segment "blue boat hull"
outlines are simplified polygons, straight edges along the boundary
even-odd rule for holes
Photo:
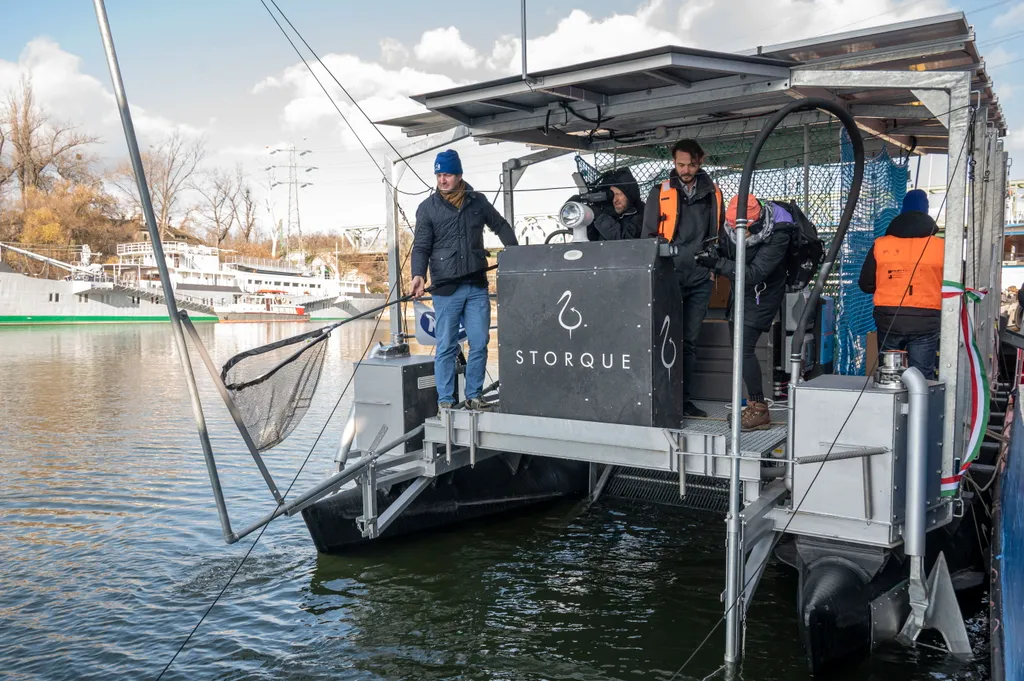
[[[992,540],[991,603],[992,612],[990,618],[992,679],[996,681],[1016,681],[1024,678],[1024,427],[1019,404],[1013,405],[1010,447],[1000,464],[1002,468],[993,509],[994,527]]]

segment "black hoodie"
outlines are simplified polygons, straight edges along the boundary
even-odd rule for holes
[[[593,223],[588,226],[588,240],[593,241],[617,240],[637,238],[641,235],[644,211],[644,204],[641,199],[639,188],[635,179],[629,168],[623,168],[606,173],[600,179],[596,189],[610,190],[613,186],[623,192],[628,200],[628,206],[622,214],[616,213],[611,201],[595,205],[595,218]]]
[[[923,335],[940,332],[941,323],[941,310],[909,307],[875,306],[874,317],[879,334]],[[937,231],[937,224],[926,212],[910,211],[894,217],[884,235],[902,238],[921,238],[935,235]],[[876,271],[877,267],[872,246],[865,260],[858,282],[860,289],[866,294],[874,294],[876,289]]]
[[[674,259],[675,268],[680,284],[684,287],[698,286],[710,280],[710,270],[695,263],[695,255],[709,245],[717,235],[722,223],[719,219],[714,182],[703,169],[696,174],[693,196],[687,196],[674,167],[670,172],[669,178],[678,195],[677,225],[672,240],[678,247],[678,254]],[[652,188],[648,197],[644,217],[644,236],[653,237],[658,235],[660,223],[660,207],[659,202],[661,182]]]

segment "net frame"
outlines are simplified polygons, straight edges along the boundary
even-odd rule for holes
[[[334,327],[325,327],[260,346],[234,355],[223,366],[220,377],[234,404],[241,414],[242,425],[252,440],[258,452],[264,452],[283,442],[298,426],[308,411],[320,380],[326,353],[326,341]],[[275,353],[297,345],[301,345],[267,369],[262,369],[255,377],[231,381],[233,372],[242,372],[246,366],[243,362]],[[297,375],[286,375],[282,372],[298,365]]]

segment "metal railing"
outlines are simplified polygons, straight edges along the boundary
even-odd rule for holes
[[[218,255],[221,249],[202,245],[195,245],[182,241],[161,242],[164,255],[175,253],[180,254],[211,255]],[[137,254],[153,254],[154,250],[151,241],[118,244],[116,252],[118,256]]]
[[[222,258],[225,264],[235,264],[253,267],[260,267],[276,269],[284,272],[297,273],[304,273],[304,269],[292,264],[284,262],[279,259],[272,259],[249,256],[233,255]]]

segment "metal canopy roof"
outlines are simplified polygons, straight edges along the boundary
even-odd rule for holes
[[[954,71],[972,72],[972,86],[988,109],[989,123],[1005,135],[1006,123],[963,12],[770,46],[763,46],[739,55],[671,46],[531,74],[530,81],[514,76],[412,97],[429,111],[380,122],[401,127],[408,136],[426,135],[464,124],[480,143],[511,141],[537,146],[590,151],[630,147],[632,153],[685,136],[724,138],[756,134],[765,116],[798,97],[826,96],[846,104],[876,146],[888,143],[926,153],[945,153],[948,134],[935,100],[923,102],[921,92],[907,86],[887,88],[859,87],[856,82],[806,84],[815,78],[801,76],[800,71],[897,71],[930,74]],[[816,125],[829,123],[827,115],[810,113],[783,125]]]

